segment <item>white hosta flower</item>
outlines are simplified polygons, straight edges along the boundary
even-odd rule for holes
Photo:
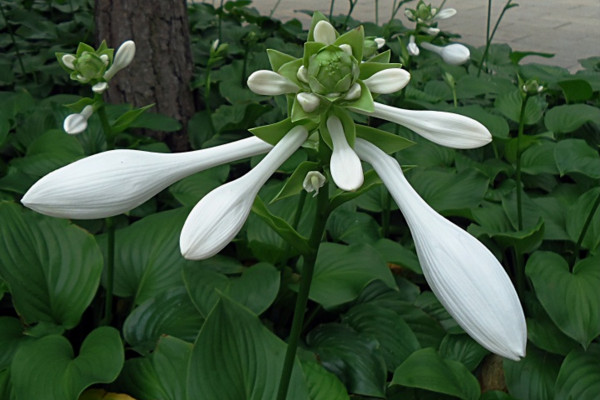
[[[180,249],[183,256],[188,259],[206,259],[216,254],[226,246],[237,234],[244,224],[249,214],[256,196],[261,187],[277,169],[285,161],[303,144],[309,134],[304,126],[296,126],[289,131],[261,161],[258,165],[242,177],[216,188],[204,197],[194,208],[188,217],[183,227],[180,238]]]
[[[100,82],[92,86],[92,91],[99,94],[103,93],[108,87],[108,83],[106,82]]]
[[[125,68],[131,63],[135,55],[136,47],[134,42],[130,40],[123,42],[116,52],[112,64],[106,72],[104,73],[103,78],[106,80],[110,80],[116,73]]]
[[[420,50],[417,44],[416,44],[414,35],[410,35],[409,40],[409,42],[407,46],[407,50],[410,56],[417,56],[420,54]]]
[[[435,36],[440,33],[441,30],[439,28],[429,27],[428,28],[424,28],[421,30],[429,35],[434,36]]]
[[[487,128],[477,121],[468,117],[452,113],[435,111],[407,110],[389,106],[374,101],[374,111],[369,113],[356,109],[354,111],[367,115],[379,118],[402,125],[412,130],[423,137],[433,142],[447,147],[461,149],[469,149],[481,147],[491,142],[492,137]]]
[[[303,187],[306,192],[310,193],[315,192],[313,197],[317,196],[321,187],[323,187],[326,181],[326,177],[318,171],[311,171],[307,173],[307,174],[303,182]]]
[[[434,45],[427,42],[421,43],[421,47],[436,53],[441,56],[444,61],[448,64],[453,65],[459,65],[463,64],[468,61],[470,57],[470,53],[469,49],[465,46],[461,44],[456,43],[448,45],[443,47]]]
[[[251,74],[247,81],[248,87],[255,93],[261,95],[277,95],[291,93],[296,93],[300,88],[293,82],[281,75],[273,71],[267,70],[260,70]]]
[[[435,20],[442,20],[450,18],[457,14],[457,10],[453,8],[445,8],[436,13],[434,17]]]
[[[319,97],[312,93],[302,92],[298,93],[296,97],[298,102],[304,111],[308,113],[312,112],[318,108],[320,103]]]
[[[371,92],[381,94],[387,94],[397,92],[406,86],[410,80],[410,73],[404,69],[398,68],[389,68],[377,72],[367,79],[363,80],[363,83],[368,87]]]
[[[336,39],[336,32],[333,26],[327,21],[322,20],[318,22],[315,26],[313,33],[315,42],[319,42],[328,45],[330,45],[334,43]]]
[[[380,49],[384,46],[386,42],[384,38],[378,37],[374,39],[374,41],[376,44],[378,49]]]
[[[61,218],[88,219],[108,217],[129,211],[146,201],[173,183],[191,174],[222,164],[267,152],[272,146],[255,137],[251,137],[239,141],[210,148],[184,153],[157,153],[133,150],[114,150],[101,153],[82,159],[52,172],[35,183],[21,200],[25,206],[43,214]]]
[[[88,121],[89,117],[93,114],[94,108],[90,105],[86,105],[80,113],[76,113],[68,115],[65,119],[63,123],[63,129],[69,134],[78,134],[82,132],[87,129]]]
[[[354,191],[361,187],[364,180],[362,166],[360,160],[353,149],[348,143],[345,136],[343,126],[339,118],[335,116],[330,116],[327,121],[327,128],[331,136],[333,147],[330,163],[330,169],[333,181],[340,189],[348,191]]]
[[[398,205],[408,224],[414,240],[419,260],[425,277],[435,295],[461,327],[476,341],[490,351],[513,360],[518,360],[525,355],[527,336],[525,319],[519,299],[508,276],[498,261],[484,245],[465,231],[444,218],[424,202],[406,180],[397,161],[372,144],[358,138],[355,144],[356,150],[360,157],[372,165]]]

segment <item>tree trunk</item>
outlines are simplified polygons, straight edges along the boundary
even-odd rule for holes
[[[149,131],[143,131],[144,134],[166,142],[173,151],[181,151],[189,149],[189,141],[187,135],[187,123],[195,111],[193,96],[189,88],[193,69],[190,45],[186,0],[96,0],[95,7],[96,37],[99,43],[105,39],[110,47],[116,48],[123,42],[130,39],[136,43],[136,55],[131,65],[114,76],[107,92],[107,100],[112,103],[128,103],[136,107],[154,103],[153,111],[175,118],[182,123],[183,131],[170,133]]]

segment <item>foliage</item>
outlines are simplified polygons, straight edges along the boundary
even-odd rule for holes
[[[508,270],[524,305],[528,324],[528,355],[520,362],[507,361],[493,370],[494,357],[463,333],[426,286],[407,226],[378,181],[365,179],[364,190],[342,199],[326,224],[326,242],[320,247],[300,351],[294,367],[288,399],[416,398],[507,399],[596,399],[600,390],[600,266],[600,59],[585,59],[582,70],[572,74],[563,68],[523,63],[523,55],[502,44],[471,49],[471,61],[463,66],[446,65],[435,53],[406,54],[404,37],[392,38],[393,33],[408,31],[397,19],[383,26],[365,24],[366,35],[385,37],[392,61],[402,61],[411,75],[410,85],[397,95],[385,95],[386,102],[403,108],[452,111],[481,121],[493,133],[493,143],[478,150],[456,151],[424,141],[405,128],[374,120],[369,125],[418,143],[395,154],[414,187],[431,206],[484,242]],[[60,130],[68,110],[62,105],[80,100],[77,90],[55,61],[54,52],[72,53],[81,39],[93,34],[91,2],[85,0],[2,2],[3,17],[0,21],[0,289],[0,398],[13,400],[119,398],[125,393],[136,399],[274,399],[303,259],[270,226],[294,226],[302,236],[309,232],[316,200],[285,188],[285,177],[306,161],[308,149],[301,149],[259,193],[261,200],[236,240],[217,256],[205,261],[184,261],[176,243],[187,210],[214,186],[249,169],[245,162],[192,175],[127,214],[112,219],[116,230],[114,305],[111,327],[102,326],[108,277],[102,273],[107,257],[109,227],[103,220],[67,221],[35,214],[19,205],[19,199],[36,180],[59,167],[112,146],[102,134],[100,118],[91,117],[85,134],[70,136]],[[301,58],[307,33],[296,19],[285,23],[258,14],[245,0],[238,0],[217,8],[205,3],[190,4],[189,15],[195,71],[194,87],[204,104],[189,123],[190,147],[204,148],[248,136],[248,129],[281,121],[288,110],[284,100],[259,97],[244,86],[252,71],[270,68],[267,47]],[[161,125],[168,131],[177,123],[165,116],[142,117],[127,123],[113,140],[117,147],[168,151],[164,145],[136,135],[135,127]],[[106,106],[109,121],[115,123],[128,106]],[[489,374],[505,376],[506,387],[485,387]],[[522,91],[534,81],[544,88],[539,92]],[[354,26],[355,21],[342,17],[333,20]],[[304,202],[302,218],[295,218],[296,208]]]

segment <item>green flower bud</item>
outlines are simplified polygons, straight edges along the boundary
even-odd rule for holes
[[[83,82],[87,82],[101,79],[106,69],[106,64],[102,58],[96,54],[88,52],[84,52],[81,56],[77,57],[73,62],[75,69],[73,74],[76,80]]]
[[[321,95],[340,94],[347,92],[356,81],[359,75],[359,68],[358,63],[355,58],[344,51],[337,46],[331,45],[323,48],[317,53],[310,57],[308,65],[308,82],[312,91]]]
[[[364,40],[363,51],[363,58],[367,59],[373,56],[377,53],[378,48],[378,44],[375,42],[374,38],[367,38]]]
[[[535,95],[543,91],[543,86],[539,84],[539,82],[538,81],[534,79],[530,79],[523,84],[522,88],[521,88],[523,93],[529,95]]]

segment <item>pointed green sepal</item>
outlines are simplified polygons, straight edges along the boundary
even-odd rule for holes
[[[379,177],[374,170],[368,170],[364,175],[364,182],[360,188],[353,192],[349,191],[345,191],[338,189],[337,194],[332,197],[330,205],[331,211],[344,203],[353,199],[361,195],[369,190],[373,187],[378,185],[382,183]]]
[[[353,55],[359,63],[362,59],[363,54],[364,38],[364,29],[362,25],[345,33],[336,39],[333,45],[339,46],[343,44],[347,44],[351,46]]]
[[[360,70],[359,79],[363,80],[367,79],[376,73],[387,69],[394,68],[401,68],[403,64],[397,63],[388,63],[368,62],[364,62],[359,65]]]
[[[353,147],[356,136],[356,125],[354,121],[347,111],[340,107],[334,107],[326,114],[327,118],[322,118],[319,130],[324,141],[330,149],[334,149],[333,148],[332,140],[329,131],[327,127],[327,122],[328,117],[334,115],[338,117],[341,121],[348,144]]]
[[[291,121],[295,123],[299,121],[306,120],[310,121],[315,124],[319,124],[321,120],[321,116],[325,114],[330,106],[331,108],[331,102],[324,97],[319,95],[317,95],[321,100],[319,106],[312,112],[308,113],[304,110],[295,96],[294,98],[291,115]]]
[[[81,98],[81,99],[74,103],[67,104],[64,106],[75,112],[81,112],[85,106],[90,105],[95,105],[96,101],[94,99],[87,97],[83,98]],[[94,106],[94,110],[95,109],[99,108],[96,106]]]
[[[82,55],[82,53],[87,51],[88,52],[95,53],[95,49],[91,46],[85,43],[81,42],[80,42],[77,49],[75,56],[78,57]]]
[[[272,70],[279,73],[279,69],[285,64],[292,61],[296,60],[297,58],[279,51],[272,49],[267,49],[267,53]]]
[[[367,62],[388,63],[390,62],[391,56],[391,50],[387,50],[381,53],[375,55],[369,59],[368,58]]]
[[[415,144],[415,143],[407,139],[389,132],[375,128],[358,124],[356,124],[356,136],[365,140],[366,140],[375,145],[388,154],[392,154],[398,151],[402,150]]]
[[[328,46],[327,45],[322,43],[316,42],[305,42],[304,47],[303,64],[307,69],[308,67],[308,63],[311,56],[315,54],[323,48]]]
[[[112,131],[114,134],[119,133],[125,130],[140,116],[149,109],[154,106],[154,104],[150,104],[143,107],[135,109],[130,110],[121,115],[112,125]]]
[[[286,119],[273,124],[257,127],[248,130],[251,132],[251,133],[264,141],[272,145],[276,145],[295,125],[290,118]]]
[[[289,197],[294,196],[298,194],[304,190],[303,185],[305,179],[307,174],[312,171],[317,171],[321,169],[319,163],[310,161],[304,161],[299,165],[292,174],[287,180],[285,184],[279,192],[275,197],[270,203],[273,203],[279,200]]]
[[[338,105],[345,107],[354,108],[363,111],[367,113],[372,113],[374,110],[374,105],[373,98],[369,89],[363,82],[359,80],[358,82],[361,87],[361,96],[357,99],[352,101],[340,100]]]
[[[302,66],[302,59],[298,58],[299,59],[294,59],[280,66],[277,72],[281,75],[293,82],[300,87],[308,87],[306,83],[299,80],[297,76],[298,69]]]

